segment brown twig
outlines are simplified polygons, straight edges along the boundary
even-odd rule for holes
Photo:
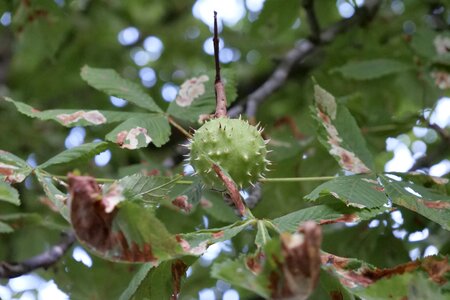
[[[40,254],[30,258],[22,262],[17,263],[11,262],[0,262],[0,278],[14,278],[28,273],[37,269],[42,268],[46,269],[55,264],[67,251],[75,241],[76,239],[74,232],[64,233],[60,242],[52,247],[48,250]]]
[[[225,185],[229,193],[231,199],[239,212],[241,216],[244,216],[245,212],[246,211],[245,206],[238,189],[235,183],[226,175],[224,173],[218,165],[214,164],[212,166],[213,169],[220,179]]]
[[[218,35],[217,16],[217,12],[214,11],[214,35],[213,39],[214,47],[215,68],[216,72],[215,83],[216,107],[215,118],[223,117],[227,117],[227,103],[224,86],[221,80],[220,68],[219,53],[219,40]]]

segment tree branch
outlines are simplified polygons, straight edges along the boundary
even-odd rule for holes
[[[355,14],[351,18],[342,20],[336,23],[324,30],[320,32],[320,41],[316,44],[310,39],[306,39],[301,41],[292,49],[286,54],[274,71],[264,83],[237,105],[229,110],[229,116],[236,116],[244,111],[244,106],[246,103],[246,114],[251,121],[254,121],[257,112],[258,106],[262,104],[267,98],[281,87],[286,81],[291,71],[299,62],[302,63],[308,57],[322,46],[332,42],[340,34],[357,25],[362,25],[370,21],[375,15],[382,0],[366,0],[364,6],[356,10]]]
[[[0,262],[0,278],[14,278],[28,273],[37,269],[42,268],[46,269],[53,265],[62,257],[75,241],[76,239],[74,232],[70,232],[68,233],[64,233],[59,243],[53,246],[48,250],[40,254],[30,258],[22,262],[17,263],[11,262]]]
[[[448,152],[450,148],[450,134],[444,129],[440,127],[436,124],[429,123],[429,121],[422,118],[422,122],[423,121],[427,123],[427,127],[434,130],[440,136],[441,140],[440,145],[428,154],[424,156],[417,159],[413,166],[407,172],[417,171],[416,170],[424,168],[428,168],[439,161],[439,160],[443,159]]]
[[[217,12],[214,11],[214,35],[213,40],[214,48],[215,68],[216,72],[215,83],[216,107],[215,118],[223,117],[227,117],[227,103],[225,91],[224,86],[221,80],[220,68],[219,53],[219,40],[218,35],[217,16]]]
[[[315,43],[320,42],[320,26],[315,12],[314,5],[314,0],[303,0],[303,6],[305,10],[307,15],[307,19],[311,32],[310,40]]]

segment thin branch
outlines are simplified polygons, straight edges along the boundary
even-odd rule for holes
[[[348,30],[354,26],[362,25],[370,21],[375,15],[382,0],[366,0],[364,6],[358,9],[352,17],[348,19],[344,19],[321,31],[319,43],[315,43],[310,39],[302,40],[284,56],[280,63],[266,81],[258,88],[237,105],[230,109],[228,115],[233,117],[238,115],[244,111],[244,106],[246,103],[246,114],[251,121],[254,121],[258,107],[272,94],[280,88],[285,83],[294,67],[299,63],[303,63],[309,56],[317,51],[322,46],[332,42],[340,34]]]
[[[193,136],[180,125],[170,116],[168,116],[168,119],[169,123],[177,129],[188,138],[191,139]]]
[[[432,151],[426,155],[416,160],[415,164],[407,171],[410,172],[415,171],[419,169],[432,167],[431,166],[445,157],[446,154],[448,154],[450,147],[450,135],[447,131],[436,124],[431,124],[427,119],[422,118],[422,121],[426,123],[427,127],[434,130],[440,137],[441,141],[437,148]]]
[[[221,80],[220,68],[219,53],[219,40],[218,35],[217,16],[217,12],[214,11],[214,35],[213,40],[214,48],[215,68],[216,72],[215,83],[216,107],[215,118],[223,117],[227,117],[227,103],[225,91],[224,86]]]
[[[319,23],[315,12],[314,5],[314,0],[303,0],[303,6],[305,10],[307,15],[307,19],[311,32],[310,40],[315,43],[319,43],[320,41],[320,34],[321,32]]]
[[[0,278],[14,278],[28,273],[37,269],[42,268],[46,269],[57,263],[59,259],[63,256],[75,241],[76,239],[74,232],[64,233],[60,242],[52,247],[48,250],[25,261],[17,263],[4,262],[0,262]]]

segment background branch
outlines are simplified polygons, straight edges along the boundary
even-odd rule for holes
[[[259,87],[238,104],[229,110],[229,116],[235,117],[244,111],[244,107],[246,104],[246,113],[249,119],[254,122],[258,107],[272,94],[280,88],[286,81],[293,68],[299,63],[303,63],[304,60],[319,49],[323,45],[330,43],[340,34],[347,31],[354,26],[366,24],[372,20],[376,13],[381,2],[380,0],[367,0],[365,5],[358,9],[352,17],[348,19],[344,19],[336,23],[324,30],[320,32],[320,41],[316,44],[310,39],[306,39],[301,41],[283,57],[280,63],[266,81]]]
[[[22,262],[17,263],[11,262],[0,262],[0,278],[14,278],[28,273],[37,269],[42,268],[46,269],[55,264],[67,251],[75,241],[76,239],[74,232],[70,232],[68,233],[64,233],[59,243],[53,246],[48,250],[40,254],[30,258]]]
[[[311,32],[310,40],[315,43],[320,41],[320,26],[315,12],[314,5],[314,0],[303,0],[303,6],[305,10],[307,15],[307,19]]]
[[[417,159],[413,166],[407,172],[417,171],[416,170],[424,168],[430,168],[434,164],[438,162],[442,159],[447,155],[450,148],[450,135],[447,131],[436,124],[432,124],[427,120],[422,118],[422,121],[426,123],[427,127],[434,130],[439,136],[441,140],[439,145],[429,153],[426,155]]]

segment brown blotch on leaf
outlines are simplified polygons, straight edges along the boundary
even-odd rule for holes
[[[343,300],[344,298],[342,292],[338,290],[339,291],[332,291],[330,292],[330,296],[331,300]]]
[[[172,264],[171,268],[172,278],[172,291],[171,300],[175,300],[178,299],[178,295],[180,291],[182,277],[184,276],[188,267],[182,260],[175,260]]]
[[[344,223],[351,222],[355,222],[359,220],[359,218],[357,215],[353,214],[344,214],[343,216],[335,219],[327,220],[321,220],[317,223],[320,225],[332,224],[337,223],[346,222]]]
[[[245,262],[247,267],[250,271],[256,275],[260,274],[263,268],[262,269],[262,264],[265,257],[264,253],[262,252],[258,252],[257,254],[253,255],[247,257]]]
[[[69,174],[68,182],[71,199],[71,207],[70,212],[72,224],[79,239],[84,241],[97,250],[103,252],[112,248],[114,244],[114,239],[111,233],[112,221],[116,212],[115,210],[110,213],[106,213],[104,205],[101,200],[102,190],[93,177],[85,176],[76,176]]]
[[[151,245],[147,244],[139,245],[135,242],[129,243],[123,233],[119,231],[115,233],[112,229],[113,221],[116,216],[118,208],[113,206],[112,210],[108,210],[106,206],[107,202],[103,201],[102,190],[93,177],[85,176],[76,176],[69,173],[68,180],[71,203],[70,208],[70,215],[72,224],[78,239],[82,241],[97,251],[103,254],[110,251],[113,253],[113,258],[132,262],[154,262],[158,260],[153,254]]]
[[[220,231],[213,233],[212,236],[214,239],[218,239],[223,237],[224,235],[224,231]]]
[[[281,236],[281,252],[283,260],[278,262],[280,270],[270,273],[270,281],[271,297],[274,299],[294,299],[298,300],[307,299],[314,290],[317,284],[319,278],[321,261],[320,256],[320,247],[322,238],[321,229],[319,225],[312,221],[308,221],[299,227],[299,233],[292,234],[284,233]]]
[[[182,196],[177,196],[172,202],[172,204],[187,213],[189,213],[190,212],[192,208],[192,204],[188,202],[188,197],[185,195],[180,195]]]
[[[358,286],[362,286],[366,287],[374,283],[378,280],[415,271],[420,268],[424,269],[428,274],[431,280],[441,285],[447,282],[445,276],[450,270],[450,266],[448,262],[448,258],[442,259],[430,256],[422,260],[411,261],[391,268],[382,269],[376,268],[366,267],[351,269],[349,267],[350,259],[336,256],[331,254],[321,255],[322,263],[326,265],[331,265],[339,272],[339,280],[344,285],[353,288]]]
[[[426,207],[434,209],[446,209],[450,208],[450,202],[438,200],[439,201],[432,201],[420,199],[418,199],[420,203],[424,204]]]
[[[200,201],[200,205],[204,208],[209,208],[213,207],[213,206],[212,202],[205,198],[201,198]]]

